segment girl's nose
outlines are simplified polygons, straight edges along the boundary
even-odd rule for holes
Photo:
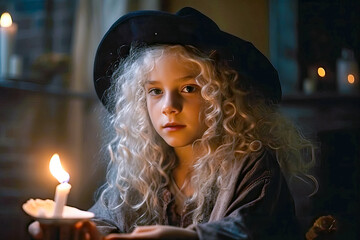
[[[177,114],[182,111],[181,97],[177,95],[179,94],[173,93],[169,93],[165,95],[164,102],[162,109],[162,113],[166,115],[173,114]]]

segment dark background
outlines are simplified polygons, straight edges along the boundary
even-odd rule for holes
[[[330,214],[336,217],[339,225],[336,239],[359,239],[358,225],[360,213],[359,207],[360,159],[359,145],[360,131],[359,91],[349,94],[339,93],[336,81],[336,61],[340,56],[342,48],[353,49],[356,59],[360,61],[360,1],[342,1],[308,0],[288,1],[284,0],[238,1],[234,0],[216,1],[172,1],[160,0],[159,9],[174,12],[185,5],[195,7],[212,17],[225,30],[253,42],[273,63],[278,70],[280,75],[284,94],[280,110],[297,124],[303,131],[304,135],[312,139],[318,145],[317,154],[317,163],[313,171],[320,184],[318,193],[311,197],[295,194],[298,217],[305,232],[317,217]],[[105,124],[103,120],[104,110],[95,97],[93,89],[86,89],[82,92],[72,89],[66,84],[58,84],[66,78],[53,77],[49,78],[34,75],[33,62],[45,53],[65,53],[71,58],[75,17],[77,12],[78,1],[66,0],[0,0],[0,12],[9,11],[18,25],[18,31],[15,42],[15,53],[23,57],[24,67],[23,76],[16,79],[0,78],[0,237],[6,239],[30,239],[25,229],[31,219],[22,212],[21,205],[29,198],[53,198],[54,190],[57,183],[48,170],[48,163],[53,153],[58,152],[65,168],[69,171],[73,188],[69,196],[69,204],[86,210],[93,203],[94,192],[101,184],[104,174],[106,155],[103,150],[104,138],[103,129]],[[303,84],[310,67],[324,66],[328,73],[312,94],[303,93]],[[136,3],[141,1],[132,1],[132,10],[137,9]],[[65,81],[72,81],[71,77]]]

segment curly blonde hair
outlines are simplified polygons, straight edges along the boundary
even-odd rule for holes
[[[201,88],[201,93],[206,103],[204,107],[206,130],[202,138],[193,143],[193,147],[198,153],[192,172],[190,182],[197,182],[193,185],[194,193],[190,201],[196,203],[196,208],[192,213],[193,223],[199,223],[210,215],[212,205],[216,200],[219,189],[224,188],[223,183],[235,161],[241,160],[245,155],[262,147],[272,149],[276,152],[278,161],[283,172],[288,178],[306,174],[314,161],[313,147],[290,122],[279,113],[276,105],[267,101],[257,92],[253,90],[243,91],[236,85],[243,79],[223,62],[217,60],[216,51],[206,55],[192,46],[169,45],[161,45],[148,47],[131,47],[129,56],[121,62],[113,75],[113,84],[109,93],[115,107],[114,112],[111,117],[111,123],[116,133],[108,146],[111,158],[108,168],[106,189],[102,192],[101,199],[108,193],[114,194],[122,200],[120,205],[112,204],[110,208],[116,208],[125,203],[136,212],[138,217],[133,226],[142,225],[161,224],[163,220],[161,209],[161,195],[163,188],[168,185],[172,170],[176,167],[177,161],[175,153],[154,130],[147,111],[144,84],[148,75],[154,67],[156,59],[168,54],[174,54],[178,57],[196,64],[199,68],[200,72],[196,79]]]

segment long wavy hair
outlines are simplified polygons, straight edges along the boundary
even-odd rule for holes
[[[228,173],[236,161],[240,161],[246,155],[262,147],[271,149],[276,153],[279,164],[284,174],[287,178],[305,176],[314,162],[313,146],[310,141],[306,140],[292,123],[282,116],[279,112],[276,105],[263,99],[260,93],[250,90],[246,91],[238,88],[238,81],[243,81],[240,75],[218,59],[216,52],[204,53],[191,46],[169,45],[161,45],[148,47],[131,47],[129,56],[120,62],[113,76],[113,84],[109,92],[115,110],[111,116],[111,125],[115,131],[115,136],[108,145],[111,160],[108,166],[107,177],[107,183],[101,195],[102,200],[109,194],[120,198],[120,202],[110,203],[108,207],[115,209],[125,204],[138,216],[132,227],[139,225],[162,224],[163,218],[161,208],[161,192],[169,182],[169,178],[178,161],[172,148],[157,134],[152,125],[147,111],[144,84],[148,75],[154,67],[157,59],[168,54],[174,54],[178,57],[196,64],[200,72],[196,79],[201,88],[201,94],[205,101],[204,111],[205,117],[204,123],[208,127],[202,137],[193,143],[193,147],[199,153],[192,171],[190,182],[197,182],[193,186],[194,193],[190,200],[196,207],[192,213],[193,223],[197,223],[209,217],[212,205],[216,200],[219,190],[224,187],[224,180],[228,177]]]

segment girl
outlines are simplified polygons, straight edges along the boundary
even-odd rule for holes
[[[107,181],[99,199],[91,209],[97,217],[91,222],[79,222],[76,227],[93,239],[137,239],[296,239],[303,237],[297,230],[293,200],[286,181],[305,173],[313,160],[307,161],[302,154],[312,152],[312,145],[284,118],[277,112],[277,104],[281,98],[281,89],[276,71],[267,59],[250,43],[221,31],[211,19],[191,8],[185,8],[174,14],[152,11],[141,11],[128,14],[119,19],[110,29],[101,42],[96,55],[94,72],[95,86],[98,96],[108,109],[111,116],[111,122],[116,134],[108,147],[111,159],[108,168]]]

